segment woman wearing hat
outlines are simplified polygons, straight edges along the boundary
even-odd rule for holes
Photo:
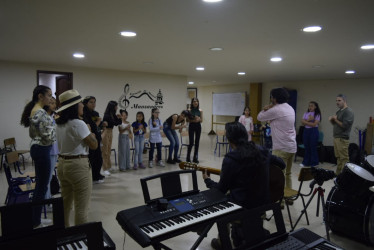
[[[33,91],[33,96],[31,101],[25,106],[21,119],[21,125],[29,128],[29,134],[31,138],[31,143],[30,154],[34,162],[36,179],[36,184],[33,196],[33,202],[44,200],[48,187],[51,168],[50,153],[53,142],[56,140],[56,129],[51,116],[42,107],[49,105],[52,99],[52,93],[50,88],[39,84]],[[33,209],[33,226],[36,227],[41,225],[41,213],[42,207],[38,206]]]
[[[61,195],[63,199],[64,206],[65,226],[68,227],[71,208],[74,202],[75,220],[75,225],[86,223],[88,220],[88,212],[89,204],[92,188],[92,177],[91,170],[88,159],[89,149],[95,150],[98,146],[94,133],[91,133],[90,128],[82,119],[83,115],[83,107],[82,98],[77,91],[72,89],[64,92],[59,97],[61,107],[56,111],[61,116],[56,120],[57,126],[56,132],[59,150],[60,151],[58,167],[58,175],[61,186]]]

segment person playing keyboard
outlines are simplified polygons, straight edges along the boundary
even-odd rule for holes
[[[225,125],[226,135],[232,151],[225,155],[222,164],[220,179],[218,183],[212,180],[207,172],[203,172],[203,178],[205,183],[208,188],[215,188],[226,194],[228,192],[228,196],[229,200],[248,209],[258,207],[270,203],[269,178],[269,163],[273,164],[282,168],[286,167],[284,163],[280,158],[273,156],[264,148],[255,145],[252,141],[248,142],[248,134],[244,126],[238,122],[230,122]],[[232,225],[231,236],[235,247],[241,246],[242,242],[240,235],[240,223],[236,223]],[[216,249],[221,249],[220,243],[219,239],[212,239],[211,246]]]

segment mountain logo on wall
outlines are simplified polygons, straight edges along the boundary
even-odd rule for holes
[[[158,93],[154,94],[147,90],[143,90],[143,91],[140,90],[133,93],[130,92],[130,84],[126,83],[124,87],[124,92],[120,97],[118,102],[120,107],[123,109],[126,109],[130,107],[132,109],[142,109],[163,108],[164,101],[163,100],[163,95],[160,88]],[[152,104],[144,104],[148,101],[152,101]]]

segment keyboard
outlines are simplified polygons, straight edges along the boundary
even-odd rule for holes
[[[190,231],[203,224],[212,222],[216,219],[227,214],[240,210],[243,207],[228,201],[226,196],[217,190],[211,189],[195,194],[169,201],[166,210],[162,211],[157,210],[157,206],[147,205],[132,208],[118,212],[116,219],[123,229],[128,234],[139,244],[143,247],[149,246],[154,242],[158,242],[181,234]]]

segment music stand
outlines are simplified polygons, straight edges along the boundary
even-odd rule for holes
[[[310,184],[310,188],[312,189],[314,188],[313,193],[309,200],[308,201],[305,207],[301,212],[301,213],[296,222],[291,230],[291,233],[296,227],[296,226],[300,220],[304,213],[306,213],[306,210],[313,199],[316,193],[318,193],[317,201],[316,216],[319,217],[319,210],[320,204],[322,205],[323,219],[325,226],[327,236],[327,240],[330,241],[329,232],[329,228],[327,223],[326,222],[326,210],[324,196],[325,189],[322,188],[323,181],[321,184],[319,183],[315,180],[313,180]],[[317,185],[319,186],[315,188],[314,189],[315,184],[319,184]]]

